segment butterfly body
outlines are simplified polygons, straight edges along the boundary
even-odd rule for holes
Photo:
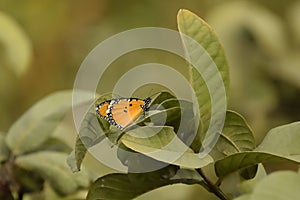
[[[123,129],[134,121],[144,112],[148,109],[151,101],[151,98],[147,97],[149,98],[144,99],[144,100],[136,98],[125,98],[113,99],[105,101],[101,103],[96,106],[96,111],[98,115],[102,118],[106,119],[109,123],[115,126],[120,129]]]

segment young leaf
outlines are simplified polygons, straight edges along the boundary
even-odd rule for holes
[[[43,99],[37,103],[32,107],[15,122],[10,128],[6,137],[6,142],[8,146],[12,151],[14,155],[19,155],[36,149],[42,145],[50,136],[61,121],[65,115],[68,110],[72,107],[72,91],[62,91],[51,94]],[[78,104],[83,102],[77,101]]]
[[[215,169],[217,176],[222,177],[226,176],[231,173],[235,171],[261,163],[272,161],[287,161],[296,163],[300,163],[300,150],[299,146],[300,140],[300,122],[297,122],[278,127],[273,129],[268,133],[263,141],[254,151],[250,152],[244,152],[233,154],[220,160],[215,163]]]
[[[70,171],[66,163],[67,154],[63,153],[45,151],[43,152],[39,152],[21,156],[17,157],[15,161],[16,165],[26,170],[33,171],[37,173],[46,180],[50,183],[54,190],[60,194],[65,195],[75,192],[83,183],[89,183],[89,179],[87,174],[83,172],[75,175]]]
[[[90,188],[87,198],[87,200],[105,199],[106,200],[126,200],[133,199],[142,194],[160,187],[164,186],[178,183],[191,184],[201,184],[202,180],[197,173],[192,173],[194,172],[186,170],[180,171],[177,167],[173,166],[169,166],[164,168],[157,171],[145,173],[123,174],[110,174],[97,179],[94,183]]]
[[[136,129],[130,131],[121,138],[122,143],[127,147],[135,151],[143,154],[160,161],[188,168],[200,168],[205,166],[213,162],[213,159],[208,155],[202,158],[201,158],[189,148],[178,138],[174,132],[172,127],[160,127],[143,127]]]
[[[200,139],[203,140],[210,123],[212,113],[211,112],[212,105],[211,104],[211,94],[217,99],[223,99],[226,94],[222,91],[222,87],[219,87],[217,79],[221,75],[223,83],[225,87],[225,92],[228,92],[229,84],[229,70],[224,51],[216,35],[212,30],[210,26],[200,18],[188,10],[180,10],[177,17],[179,32],[193,39],[205,49],[201,51],[194,42],[183,37],[182,37],[184,46],[188,57],[192,63],[197,63],[201,68],[201,75],[194,66],[191,66],[191,82],[194,90],[197,97],[201,115],[201,119],[203,124],[203,131]],[[215,105],[217,111],[222,109],[218,109],[223,102],[218,101]],[[211,65],[213,61],[218,69],[214,69]],[[213,92],[208,90],[208,86],[215,88]]]

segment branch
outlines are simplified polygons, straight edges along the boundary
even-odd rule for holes
[[[205,184],[207,185],[206,190],[207,188],[209,192],[213,193],[222,200],[229,200],[229,199],[222,191],[219,187],[215,185],[206,177],[201,168],[200,168],[196,169],[196,170],[203,179]]]

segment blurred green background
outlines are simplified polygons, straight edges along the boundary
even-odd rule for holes
[[[177,30],[176,17],[178,10],[182,8],[188,9],[205,19],[213,28],[216,32],[224,46],[230,67],[231,79],[231,90],[229,102],[230,109],[236,110],[246,117],[259,144],[267,130],[273,127],[295,121],[300,120],[300,1],[294,0],[256,0],[252,1],[192,0],[188,1],[174,0],[170,1],[144,0],[119,1],[115,0],[90,0],[86,1],[50,0],[37,1],[31,0],[18,1],[14,0],[0,0],[0,131],[7,131],[11,124],[27,109],[46,94],[63,89],[71,89],[78,69],[81,63],[90,51],[100,42],[113,35],[132,28],[152,26],[169,28]],[[123,65],[134,65],[138,63],[157,62],[166,64],[179,70],[181,62],[176,59],[170,59],[168,55],[162,56],[158,53],[145,52],[141,55],[138,54],[116,61],[100,93],[109,90],[124,71]],[[142,196],[140,199],[151,199],[157,196],[164,199],[193,199],[207,192],[198,187],[180,185],[163,188]],[[209,193],[207,199],[215,199]]]

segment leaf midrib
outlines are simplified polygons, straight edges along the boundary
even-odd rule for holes
[[[237,151],[238,152],[242,152],[239,148],[235,143],[235,142],[228,137],[222,132],[221,135],[224,139],[228,141]]]

